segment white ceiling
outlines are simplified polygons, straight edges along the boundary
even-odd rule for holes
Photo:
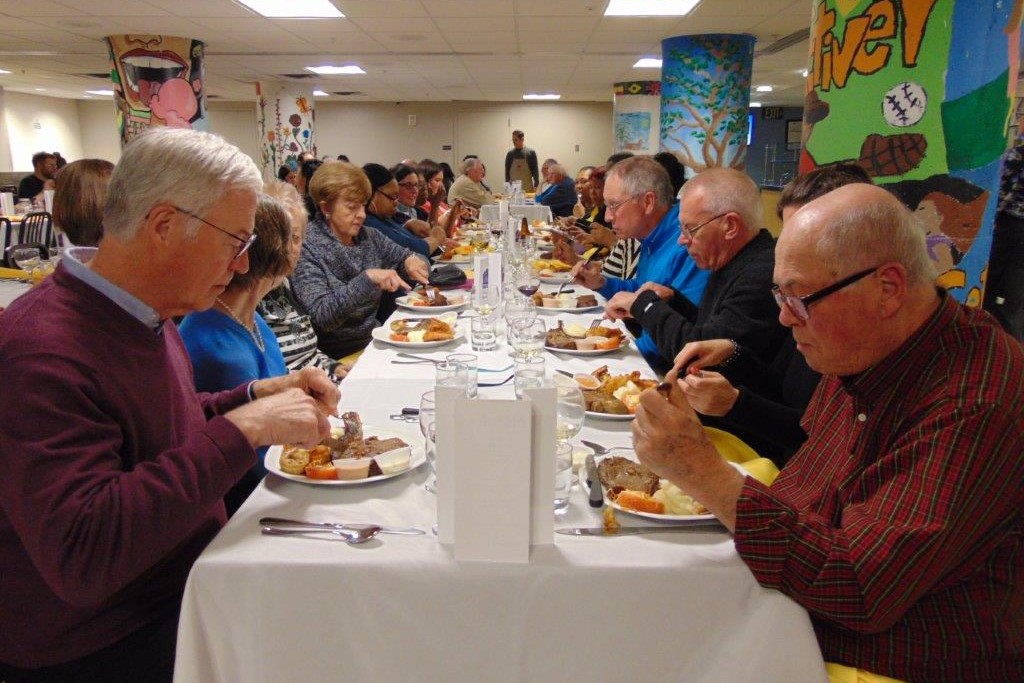
[[[326,63],[358,63],[368,75],[317,77],[305,82],[329,92],[354,90],[362,94],[330,99],[353,101],[519,100],[525,92],[558,92],[565,101],[609,101],[615,81],[659,79],[660,70],[631,68],[641,56],[660,56],[661,38],[702,33],[749,33],[757,38],[757,51],[794,32],[809,30],[812,0],[703,0],[689,16],[681,18],[602,17],[606,0],[331,0],[346,16],[338,19],[266,19],[232,0],[0,0],[0,68],[14,72],[0,77],[0,87],[14,91],[74,98],[84,98],[86,90],[110,87],[109,79],[87,75],[110,72],[104,35],[146,33],[198,38],[206,43],[206,93],[224,100],[254,100],[256,81],[288,80],[283,74],[303,74],[304,67]],[[766,104],[803,104],[803,79],[799,72],[807,65],[807,39],[773,54],[754,57],[753,85],[774,85],[774,92],[751,97]]]

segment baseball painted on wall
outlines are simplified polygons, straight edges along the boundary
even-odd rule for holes
[[[927,103],[927,97],[923,88],[919,84],[909,81],[905,81],[888,90],[883,99],[882,108],[885,120],[894,127],[906,127],[911,126],[919,122],[925,114]]]

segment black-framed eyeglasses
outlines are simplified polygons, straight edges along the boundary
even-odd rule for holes
[[[399,198],[399,194],[391,195],[384,192],[380,189],[377,189],[375,192],[380,194],[393,202],[397,202]]]
[[[174,205],[171,205],[173,209],[199,221],[204,224],[226,235],[240,243],[232,260],[236,260],[246,253],[255,242],[258,236],[254,231],[249,237],[244,239],[210,222],[191,211]]]
[[[411,189],[418,189],[422,185],[418,182],[400,182],[398,184],[400,188]]]
[[[615,212],[622,206],[629,202],[637,199],[639,195],[633,195],[629,197],[620,201],[606,204],[606,212]]]
[[[809,295],[801,297],[782,293],[777,284],[772,286],[773,297],[780,308],[786,306],[798,318],[804,321],[809,319],[808,306],[850,285],[855,283],[873,273],[879,268],[875,266],[855,273],[821,289]]]
[[[692,228],[682,227],[682,231],[686,233],[689,237],[692,240],[698,231],[709,224],[725,216],[731,212],[724,212],[713,217]]]

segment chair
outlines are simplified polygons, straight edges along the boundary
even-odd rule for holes
[[[18,185],[2,185],[0,188],[0,193],[8,192],[17,195],[18,191]]]
[[[18,243],[21,244],[33,242],[46,245],[57,246],[53,243],[52,226],[52,218],[50,213],[44,211],[27,213],[22,220]]]
[[[6,252],[8,247],[12,244],[13,238],[13,229],[11,221],[4,217],[0,217],[0,259],[3,265],[9,265],[6,260]]]

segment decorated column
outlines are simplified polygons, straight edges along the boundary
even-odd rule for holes
[[[297,170],[299,154],[307,151],[316,153],[313,135],[315,115],[312,88],[264,82],[256,84],[258,99],[257,125],[260,142],[262,170],[267,178],[274,177],[278,168],[286,164]]]
[[[677,153],[691,175],[711,167],[744,168],[747,143],[749,95],[755,37],[747,35],[713,34],[669,38],[662,41],[662,80],[660,134],[661,149]]]
[[[109,50],[118,128],[123,145],[151,126],[164,126],[207,130],[208,122],[204,90],[204,44],[199,40],[171,36],[131,34],[106,37]]]
[[[638,154],[656,154],[659,150],[659,127],[661,104],[661,81],[631,81],[614,83],[614,102],[613,106],[614,124],[614,152],[628,151]]]
[[[998,0],[815,0],[803,128],[801,171],[844,160],[860,165],[879,183],[897,194],[917,215],[942,283],[958,299],[976,307],[981,303],[998,193],[1000,165],[1016,81],[1021,3]]]

